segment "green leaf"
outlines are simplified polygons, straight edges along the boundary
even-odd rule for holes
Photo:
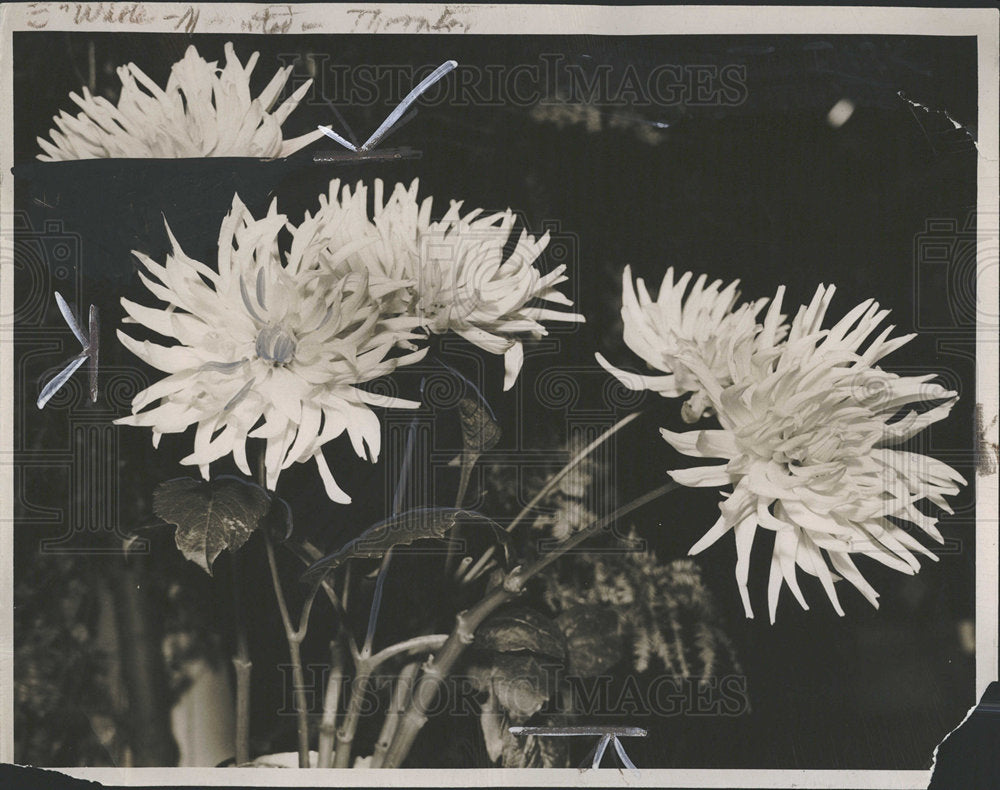
[[[478,648],[504,653],[527,651],[565,660],[567,651],[565,637],[554,621],[532,609],[520,607],[506,610],[491,617],[476,630],[475,643]]]
[[[301,581],[314,584],[329,572],[348,560],[356,558],[380,558],[389,549],[399,545],[408,545],[418,540],[442,538],[458,524],[472,524],[490,527],[495,535],[506,534],[501,525],[477,512],[456,508],[420,508],[407,511],[377,523],[333,553],[315,562],[302,574]]]
[[[618,617],[612,609],[597,605],[582,604],[573,607],[560,614],[556,620],[565,635],[568,651],[570,673],[579,677],[592,677],[606,672],[622,659],[622,645]]]
[[[153,493],[153,511],[160,518],[176,526],[175,543],[186,558],[196,563],[211,576],[214,562],[223,550],[236,551],[243,545],[270,509],[271,497],[263,488],[236,477],[222,476],[206,482],[189,478],[178,478],[161,483]]]

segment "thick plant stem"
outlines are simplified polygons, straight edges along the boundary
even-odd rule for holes
[[[243,582],[241,563],[242,558],[236,553],[232,553],[232,566],[233,599],[236,629],[236,652],[232,659],[236,678],[236,721],[235,764],[239,766],[248,763],[250,759],[250,691],[252,664],[249,653],[245,614],[242,607],[241,586]]]
[[[571,549],[598,533],[607,526],[640,507],[676,488],[677,484],[672,481],[626,504],[608,516],[596,520],[587,527],[562,542],[557,548],[522,568],[516,568],[509,573],[501,586],[493,590],[471,608],[457,615],[455,627],[438,653],[426,662],[423,674],[416,683],[410,702],[401,720],[395,737],[386,755],[384,765],[388,768],[400,767],[407,756],[419,731],[427,720],[427,713],[431,708],[439,691],[467,646],[473,642],[475,632],[479,625],[498,608],[518,596],[523,590],[528,580]]]
[[[356,676],[353,682],[347,710],[343,724],[337,731],[336,748],[333,764],[335,768],[349,768],[353,741],[361,715],[365,692],[372,669],[370,659],[361,659],[356,666]]]
[[[341,768],[350,767],[350,760],[353,741],[363,708],[365,692],[371,675],[386,661],[398,655],[409,653],[420,653],[435,650],[447,642],[448,636],[441,634],[414,637],[386,648],[378,653],[366,658],[359,656],[355,657],[356,676],[353,682],[347,710],[342,726],[337,730],[337,739],[333,767]]]
[[[514,594],[501,587],[482,600],[471,609],[457,614],[455,627],[440,651],[425,663],[423,673],[415,684],[411,698],[406,710],[399,722],[395,736],[385,755],[384,767],[391,768],[399,767],[408,754],[416,736],[427,720],[427,714],[451,670],[466,648],[473,641],[476,628],[498,607],[512,598]]]
[[[331,665],[324,697],[323,713],[319,731],[318,759],[317,764],[319,768],[327,768],[332,767],[336,734],[336,720],[344,672],[344,660],[343,651],[338,641],[333,641],[331,645]]]
[[[370,768],[382,768],[386,754],[398,727],[399,721],[405,710],[410,697],[413,682],[419,669],[420,661],[414,661],[404,666],[398,677],[393,693],[392,700],[375,747]]]

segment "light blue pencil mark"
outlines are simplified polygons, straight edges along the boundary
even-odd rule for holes
[[[442,78],[457,67],[457,62],[453,60],[448,60],[436,69],[416,86],[386,118],[365,143],[358,147],[353,144],[328,126],[320,126],[316,127],[324,134],[352,152],[366,152],[375,148],[397,123],[416,100]]]
[[[37,408],[42,409],[84,363],[88,361],[89,393],[92,402],[96,402],[98,395],[99,320],[97,307],[91,304],[89,312],[89,336],[84,333],[68,305],[58,291],[54,293],[57,305],[65,321],[82,346],[81,352],[70,360],[59,373],[43,387],[36,402]]]
[[[513,736],[530,735],[545,737],[558,737],[601,736],[593,752],[593,757],[589,759],[590,765],[581,766],[581,771],[588,767],[598,769],[609,744],[613,745],[624,767],[637,776],[640,771],[627,755],[619,737],[644,737],[648,734],[645,729],[637,727],[613,727],[597,725],[593,726],[510,726],[509,731]]]

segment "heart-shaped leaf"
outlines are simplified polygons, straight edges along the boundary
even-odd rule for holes
[[[568,609],[557,617],[556,622],[565,634],[568,653],[570,673],[579,677],[593,677],[607,671],[622,659],[622,646],[617,614],[612,609],[596,605],[581,604]]]
[[[321,559],[306,569],[301,578],[303,582],[312,583],[318,582],[324,575],[350,559],[359,558],[380,558],[388,549],[401,545],[408,545],[418,540],[442,538],[458,524],[488,526],[498,538],[500,533],[507,534],[503,527],[485,516],[476,512],[457,508],[419,508],[406,511],[377,523],[333,553]]]
[[[567,651],[565,637],[554,621],[532,609],[520,607],[506,610],[491,617],[476,630],[475,643],[478,648],[504,653],[524,651],[545,655],[565,660]]]
[[[236,477],[222,476],[209,481],[186,478],[173,479],[158,485],[153,496],[153,511],[160,518],[176,526],[175,537],[176,545],[186,558],[196,563],[211,575],[214,562],[223,550],[236,551],[243,545],[270,509],[271,497],[262,487]]]

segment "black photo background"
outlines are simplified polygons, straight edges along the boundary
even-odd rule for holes
[[[54,116],[83,85],[116,99],[115,66],[133,61],[160,84],[191,42],[206,59],[223,59],[223,43],[232,39],[242,60],[260,50],[255,79],[261,87],[279,65],[296,62],[296,80],[315,74],[316,86],[285,124],[286,137],[337,121],[331,102],[363,141],[410,87],[412,73],[455,58],[461,65],[383,147],[408,146],[423,152],[419,160],[349,166],[311,163],[84,163],[66,189],[84,209],[54,227],[29,172],[15,182],[20,244],[39,253],[17,271],[16,398],[17,509],[15,534],[17,761],[54,765],[114,763],[124,746],[167,764],[174,754],[150,721],[142,732],[114,704],[95,644],[101,596],[117,600],[119,625],[136,612],[119,602],[130,583],[145,587],[148,629],[199,633],[224,656],[230,635],[225,557],[213,582],[163,541],[123,571],[111,522],[125,530],[148,519],[153,485],[196,470],[177,465],[191,438],[168,436],[154,453],[147,430],[105,427],[125,412],[140,375],[157,378],[115,342],[122,294],[150,304],[127,252],[148,231],[145,251],[162,255],[167,241],[159,219],[224,215],[228,178],[259,187],[258,206],[277,194],[281,211],[297,222],[333,178],[408,182],[416,176],[440,215],[453,197],[469,208],[516,209],[533,232],[553,231],[548,262],[569,264],[569,291],[588,323],[571,330],[559,328],[528,358],[515,391],[501,393],[502,364],[452,342],[440,348],[448,362],[481,384],[505,431],[503,450],[529,450],[542,435],[557,443],[574,415],[644,407],[645,416],[620,436],[612,475],[620,503],[650,488],[683,461],[658,437],[658,426],[680,429],[679,402],[615,391],[593,360],[594,350],[627,367],[639,366],[621,341],[620,275],[626,263],[655,287],[667,266],[741,281],[744,297],[760,298],[787,284],[786,306],[806,302],[820,282],[839,286],[830,315],[838,316],[869,296],[891,310],[897,332],[922,334],[884,363],[901,374],[935,373],[962,397],[949,418],[927,433],[919,450],[949,462],[971,481],[940,526],[948,542],[915,578],[863,561],[862,569],[882,596],[878,612],[852,592],[842,596],[848,616],[837,618],[815,580],[802,581],[811,612],[783,597],[774,627],[763,612],[769,548],[759,547],[750,581],[758,618],[745,620],[733,577],[735,548],[723,539],[698,559],[742,666],[749,707],[729,716],[688,709],[671,717],[622,711],[621,722],[647,727],[649,738],[629,742],[629,754],[641,767],[913,769],[928,767],[934,747],[974,703],[974,660],[968,648],[975,592],[974,431],[975,356],[976,50],[972,39],[893,37],[258,36],[17,33],[15,40],[15,165],[31,164]],[[332,550],[384,515],[395,471],[361,462],[339,441],[327,447],[331,465],[354,505],[328,503],[311,464],[284,472],[278,491],[301,515],[295,525]],[[263,581],[248,588],[255,667],[254,732],[262,749],[294,749],[294,718],[273,716],[283,703],[279,665],[287,659],[271,591]],[[67,330],[52,349],[60,319],[50,295],[56,289],[71,290],[78,311],[95,302],[102,308],[102,398],[91,407],[79,382],[40,413],[35,407],[39,380],[76,351]],[[631,521],[663,561],[682,556],[715,519],[717,493],[687,490],[639,511]],[[436,595],[432,576],[410,561],[389,578],[383,611],[386,632],[404,634]],[[449,748],[452,735],[429,726],[413,755],[420,767],[483,765],[472,718],[467,744]],[[85,430],[103,431],[114,465],[83,474],[94,459],[72,455]],[[645,102],[641,82],[660,65],[674,91]],[[345,70],[363,66],[383,74],[345,96]],[[191,231],[199,244],[181,244],[191,256],[213,264],[213,235]],[[450,504],[458,474],[435,470],[441,503]],[[168,670],[146,679],[160,696],[183,683]],[[556,369],[578,382],[575,393],[555,397],[550,383]],[[828,122],[830,108],[846,98],[855,111],[840,127]],[[592,98],[571,93],[597,74],[608,88]],[[317,663],[327,660],[325,636],[305,645]],[[397,376],[401,393],[415,394],[420,373]],[[306,151],[335,150],[332,141],[320,140]],[[73,252],[56,252],[62,230]],[[46,461],[66,450],[69,463]],[[264,574],[260,555],[246,560]],[[455,446],[443,426],[442,445]]]

